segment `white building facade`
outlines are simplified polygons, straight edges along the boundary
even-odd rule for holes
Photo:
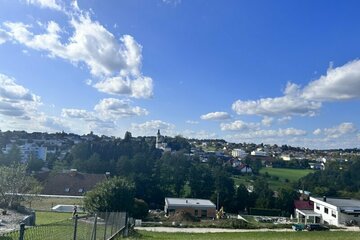
[[[321,198],[310,197],[310,201],[314,201],[314,212],[320,215],[320,222],[323,223],[338,226],[344,225],[348,222],[353,221],[360,222],[360,200],[350,199],[328,198],[325,197]]]
[[[243,158],[247,156],[248,155],[244,150],[240,149],[233,149],[231,153],[233,157],[239,158]]]

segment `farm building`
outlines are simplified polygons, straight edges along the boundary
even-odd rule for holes
[[[183,211],[191,214],[192,216],[202,218],[215,218],[216,212],[216,207],[214,203],[213,203],[209,200],[203,199],[181,198],[165,198],[165,203],[164,210],[167,215],[175,214],[176,212]]]

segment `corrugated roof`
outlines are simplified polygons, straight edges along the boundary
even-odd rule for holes
[[[173,207],[177,206],[178,207],[201,207],[214,208],[216,207],[214,203],[213,203],[209,200],[205,199],[201,199],[185,198],[165,198],[165,202],[166,201],[168,206],[173,206]]]

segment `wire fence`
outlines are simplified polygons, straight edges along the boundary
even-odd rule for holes
[[[20,226],[20,230],[7,233],[0,237],[0,240],[110,240],[120,235],[127,236],[128,227],[132,224],[133,220],[128,218],[126,212],[110,212],[108,213],[99,213],[80,217],[76,216],[72,218],[49,224],[26,228],[23,224]]]

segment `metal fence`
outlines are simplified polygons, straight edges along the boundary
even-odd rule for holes
[[[20,230],[7,233],[0,237],[0,240],[111,240],[120,235],[127,236],[128,228],[132,223],[133,220],[128,218],[127,214],[124,212],[111,212],[109,213],[100,213],[84,216],[77,216],[62,221],[49,224],[32,227],[25,227],[24,223],[20,225]]]

